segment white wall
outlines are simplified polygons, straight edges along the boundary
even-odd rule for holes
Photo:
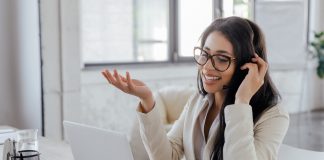
[[[312,0],[311,3],[311,13],[310,11],[311,17],[311,28],[310,26],[311,31],[317,31],[324,30],[324,21],[323,23],[324,15],[324,1],[322,0]]]
[[[61,139],[63,131],[62,130],[62,119],[63,115],[62,106],[62,83],[61,76],[62,78],[61,70],[62,66],[61,59],[61,38],[60,27],[59,0],[45,0],[40,2],[41,17],[42,43],[43,68],[43,78],[44,82],[43,86],[44,92],[44,105],[45,111],[44,111],[45,136],[50,137],[54,139]]]
[[[72,120],[76,117],[70,116],[78,113],[78,109],[80,106],[80,67],[80,61],[81,57],[79,52],[80,48],[79,44],[80,42],[79,33],[78,0],[71,0],[67,1],[63,0],[54,0],[50,1],[46,0],[41,0],[41,15],[42,37],[42,52],[44,64],[43,70],[44,76],[44,86],[45,130],[45,136],[54,139],[62,139],[64,130],[62,124],[63,120]]]
[[[0,125],[14,125],[15,123],[13,115],[13,109],[11,109],[13,106],[11,85],[10,68],[10,62],[11,62],[9,49],[9,45],[10,45],[8,32],[10,27],[8,21],[9,23],[9,18],[8,1],[5,1],[1,0],[0,3],[0,57],[0,109]]]
[[[4,107],[1,106],[1,110],[5,110],[5,112],[0,112],[1,116],[5,118],[4,124],[8,124],[18,128],[35,128],[41,130],[41,86],[40,55],[38,9],[38,1],[36,0],[23,1],[19,0],[13,0],[5,2],[1,1],[1,11],[5,16],[7,13],[7,19],[1,23],[9,26],[4,30],[0,30],[1,32],[5,32],[5,36],[1,38],[1,42],[5,41],[4,53],[1,58],[1,62],[6,61],[1,65],[4,65],[4,70],[1,71],[1,77],[7,77],[1,85],[5,86],[4,90],[0,91],[8,101],[5,100]],[[12,117],[7,119],[8,116]]]
[[[41,129],[41,76],[40,53],[39,25],[38,2],[39,1],[35,0],[23,1],[21,0],[16,0],[12,1],[13,6],[12,11],[14,11],[13,15],[13,44],[15,44],[13,47],[14,63],[15,67],[13,72],[15,75],[15,94],[18,99],[15,104],[16,110],[16,115],[18,119],[18,123],[17,124],[18,128],[36,128]]]

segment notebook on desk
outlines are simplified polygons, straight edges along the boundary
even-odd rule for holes
[[[125,160],[133,160],[133,156],[131,150],[130,145],[127,139],[126,135],[117,132],[105,130],[73,122],[65,121],[63,123],[66,134],[72,150],[73,155],[75,160],[88,160],[92,159],[109,160],[118,160],[116,159]]]

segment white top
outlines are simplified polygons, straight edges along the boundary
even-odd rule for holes
[[[212,123],[209,130],[208,137],[206,138],[204,134],[204,131],[206,119],[209,111],[212,107],[214,100],[214,96],[210,95],[207,95],[208,101],[208,106],[203,106],[203,110],[202,111],[199,115],[198,120],[199,118],[199,123],[197,123],[197,129],[194,130],[194,135],[195,139],[194,141],[195,157],[196,155],[195,159],[200,160],[204,159],[203,158],[203,152],[205,148],[208,141],[209,142],[211,140],[210,135],[211,135],[216,132],[219,125],[219,123],[218,114],[217,116]],[[207,138],[207,142],[206,141]]]
[[[265,111],[255,123],[253,121],[252,107],[247,104],[234,104],[226,106],[224,111],[226,127],[224,135],[225,141],[223,149],[223,158],[227,160],[247,159],[250,160],[276,160],[278,157],[278,151],[289,126],[289,115],[280,106],[276,105]],[[187,160],[192,160],[198,157],[202,157],[202,160],[210,160],[214,147],[214,143],[216,139],[216,132],[211,131],[207,142],[200,152],[200,155],[196,155],[195,146],[196,148],[196,125],[201,123],[198,118],[203,109],[208,103],[207,95],[204,97],[196,93],[189,100],[179,118],[174,124],[171,130],[166,134],[162,123],[159,117],[158,109],[155,107],[148,113],[137,112],[140,126],[140,133],[146,150],[150,159],[159,160],[180,160],[184,155]]]

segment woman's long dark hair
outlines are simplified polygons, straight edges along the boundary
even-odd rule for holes
[[[226,18],[221,18],[217,19],[210,24],[203,33],[201,37],[201,47],[203,47],[209,34],[213,32],[217,31],[223,34],[231,43],[233,47],[234,53],[236,60],[236,67],[232,78],[226,90],[226,95],[219,114],[220,125],[218,130],[217,136],[214,147],[213,153],[211,159],[216,160],[223,160],[223,148],[225,140],[224,137],[224,132],[226,127],[225,120],[224,109],[227,105],[234,104],[235,99],[235,95],[241,83],[247,74],[248,70],[241,70],[240,67],[244,64],[250,62],[256,52],[262,59],[263,59],[267,62],[265,41],[262,32],[258,26],[254,23],[249,20],[237,17],[230,17]],[[250,102],[253,112],[253,120],[255,124],[261,113],[277,104],[280,99],[280,96],[271,79],[268,72],[267,72],[264,79],[264,83],[261,87],[252,98]],[[208,93],[203,89],[202,79],[198,70],[197,83],[199,92],[204,96]]]

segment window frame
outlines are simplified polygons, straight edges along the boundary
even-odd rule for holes
[[[179,55],[179,39],[178,35],[179,31],[178,24],[178,13],[179,9],[177,0],[169,0],[169,12],[168,37],[167,41],[168,49],[167,48],[168,54],[167,52],[168,59],[165,61],[151,61],[135,62],[137,61],[129,62],[111,62],[85,63],[84,61],[82,65],[84,70],[101,67],[110,66],[119,66],[117,67],[124,66],[148,66],[166,64],[179,64],[177,63],[186,64],[190,64],[194,63],[194,61],[193,57],[183,57]],[[223,7],[222,9],[223,0],[212,0],[212,10],[213,16],[212,14],[213,19],[224,16],[223,15]],[[252,6],[252,19],[254,19],[254,12],[255,8],[254,4],[254,0],[251,0]],[[137,44],[133,43],[133,48],[135,49],[133,54],[135,54],[134,57],[136,54],[136,45]],[[134,37],[133,42],[137,41]],[[133,15],[134,18],[137,15]],[[136,26],[136,23],[133,25]]]

